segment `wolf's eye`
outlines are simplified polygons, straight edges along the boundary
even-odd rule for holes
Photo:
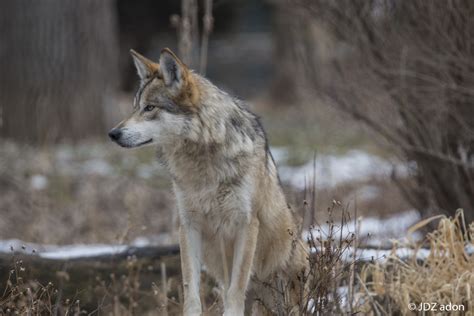
[[[151,111],[156,107],[152,105],[148,105],[144,107],[144,111],[146,112]]]

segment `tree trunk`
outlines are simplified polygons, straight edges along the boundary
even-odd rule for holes
[[[1,37],[0,58],[0,136],[23,142],[39,144],[70,140],[74,141],[95,135],[103,135],[106,131],[104,120],[104,109],[116,85],[118,49],[115,14],[115,0],[95,0],[53,0],[37,1],[17,0],[0,2],[0,33]]]

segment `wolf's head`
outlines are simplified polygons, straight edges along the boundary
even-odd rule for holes
[[[131,50],[131,52],[140,80],[140,86],[134,99],[133,112],[130,117],[121,122],[109,132],[109,137],[122,147],[136,147],[148,144],[159,144],[164,141],[172,139],[181,133],[189,117],[196,111],[199,98],[199,91],[192,73],[176,56],[171,50],[164,48],[161,53],[158,64]]]

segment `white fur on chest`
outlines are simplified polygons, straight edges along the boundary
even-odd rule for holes
[[[184,187],[175,184],[174,188],[177,200],[178,208],[181,221],[196,228],[205,235],[214,236],[220,235],[223,237],[235,237],[242,225],[248,224],[250,220],[252,209],[252,198],[254,187],[252,182],[249,176],[245,176],[236,184],[229,184],[209,183],[205,186],[198,187],[190,185]]]

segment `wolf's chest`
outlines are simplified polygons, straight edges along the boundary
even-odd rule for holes
[[[251,212],[251,196],[250,192],[245,192],[241,186],[223,186],[215,185],[202,188],[195,188],[191,190],[180,191],[177,195],[178,203],[180,206],[180,217],[187,222],[197,227],[205,234],[215,234],[222,233],[225,235],[235,235],[237,229],[243,224],[249,221]]]

